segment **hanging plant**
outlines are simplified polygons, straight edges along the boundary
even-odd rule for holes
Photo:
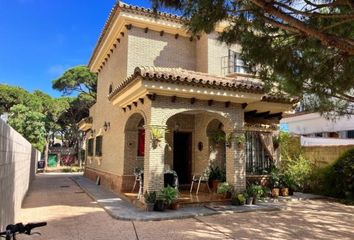
[[[246,141],[245,135],[244,134],[240,134],[235,137],[237,145],[239,148],[243,148],[244,145]]]
[[[212,133],[210,137],[213,143],[214,142],[215,144],[219,144],[227,142],[226,141],[225,133],[221,131],[217,131],[217,132]]]
[[[166,132],[167,134],[168,132],[168,130],[166,129],[154,127],[151,127],[150,130],[152,144],[153,148],[156,148],[160,143],[164,137]]]
[[[226,138],[226,147],[227,147],[231,148],[232,144],[232,142],[235,138],[233,133],[231,133],[227,135]]]

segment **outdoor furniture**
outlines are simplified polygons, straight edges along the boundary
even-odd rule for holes
[[[174,188],[178,191],[178,185],[179,185],[178,181],[178,177],[177,173],[173,170],[166,170],[164,173],[164,187],[167,187],[168,185]]]
[[[206,184],[206,185],[210,193],[211,191],[209,187],[208,181],[208,177],[204,174],[195,174],[197,175],[193,175],[190,191],[191,194],[193,190],[193,186],[195,182],[196,183],[198,184],[197,186],[196,195],[198,195],[201,182],[202,183]]]
[[[135,179],[133,187],[131,192],[134,192],[135,188],[138,182],[139,184],[140,180],[140,174],[142,170],[143,172],[143,170],[139,168],[135,168],[134,171],[134,173],[133,173],[135,177]]]
[[[164,172],[164,187],[167,187],[168,185],[176,189],[178,193],[178,177],[176,172],[172,170],[169,170]],[[144,176],[143,170],[142,169],[138,176],[139,188],[137,199],[140,199],[143,195]]]
[[[144,175],[143,171],[141,171],[139,177],[139,189],[137,199],[140,199],[143,195],[143,191],[144,179]]]

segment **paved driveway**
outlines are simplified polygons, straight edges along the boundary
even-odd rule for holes
[[[27,222],[32,221],[48,221],[48,226],[39,229],[43,236],[24,237],[19,239],[56,239],[60,240],[97,239],[104,240],[115,239],[251,239],[354,239],[354,207],[321,200],[288,203],[284,211],[240,213],[192,218],[188,219],[151,222],[121,221],[113,219],[90,198],[70,179],[71,174],[42,174],[37,176],[31,187],[17,221]]]

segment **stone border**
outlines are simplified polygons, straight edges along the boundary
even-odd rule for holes
[[[191,218],[199,216],[206,216],[220,214],[225,214],[260,211],[275,211],[283,209],[278,204],[272,203],[261,203],[257,205],[247,206],[237,206],[227,205],[222,207],[222,210],[212,210],[211,208],[203,207],[185,207],[175,211],[171,210],[167,210],[163,212],[147,212],[136,207],[118,194],[112,192],[100,186],[98,186],[92,181],[82,176],[75,176],[70,178],[93,199],[101,207],[113,218],[121,220],[132,221],[156,221],[178,219]]]

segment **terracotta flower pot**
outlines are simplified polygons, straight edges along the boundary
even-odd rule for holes
[[[281,196],[288,196],[289,194],[289,190],[286,186],[285,188],[281,188],[280,190]]]
[[[170,207],[171,210],[178,210],[180,208],[180,204],[178,202],[174,202],[172,203],[171,203],[169,207]]]
[[[279,196],[279,188],[272,188],[271,193],[271,197],[276,198]]]
[[[218,187],[219,183],[220,185],[220,180],[212,180],[211,183],[211,187],[213,191],[217,191]]]

